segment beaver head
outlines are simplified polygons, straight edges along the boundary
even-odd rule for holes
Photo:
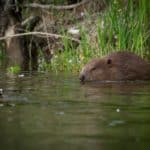
[[[93,59],[88,63],[83,68],[80,74],[80,76],[79,78],[81,82],[90,81],[98,81],[107,80],[116,81],[139,80],[150,80],[150,63],[147,62],[138,56],[132,53],[128,52],[114,52],[109,55],[102,58],[97,59]]]
[[[96,58],[98,59],[94,59],[90,61],[90,62],[85,65],[80,74],[79,78],[82,83],[86,81],[101,80],[110,80],[111,76],[110,72],[112,71],[113,66],[112,59],[100,59]]]

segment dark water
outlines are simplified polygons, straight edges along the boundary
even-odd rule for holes
[[[82,85],[78,81],[77,76],[61,74],[60,75],[40,73],[38,74],[28,74],[23,77],[9,77],[4,74],[0,74],[0,86],[4,91],[3,97],[0,98],[0,150],[31,150],[35,149],[50,150],[98,150],[143,150],[150,149],[150,83],[144,83],[140,82],[134,83],[93,83]]]

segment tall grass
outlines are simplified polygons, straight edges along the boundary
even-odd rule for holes
[[[98,38],[100,42],[100,47],[99,45],[102,55],[104,51],[105,53],[109,52],[113,50],[126,50],[134,52],[143,57],[147,50],[145,45],[148,40],[149,36],[148,22],[147,9],[147,3],[150,3],[150,2],[145,0],[139,1],[139,4],[135,3],[134,5],[133,0],[129,0],[127,5],[123,7],[121,2],[117,1],[112,2],[109,8],[101,19],[104,23],[104,28],[102,32],[101,29],[98,24]],[[107,37],[107,42],[106,40]]]
[[[71,71],[78,72],[86,62],[93,57],[100,57],[109,53],[113,51],[131,51],[143,57],[146,55],[150,55],[150,25],[149,21],[150,17],[149,18],[150,12],[150,0],[140,0],[138,1],[128,0],[128,3],[124,3],[120,0],[112,0],[109,5],[106,9],[99,17],[96,24],[97,28],[97,42],[98,48],[90,41],[88,29],[87,30],[84,26],[80,28],[81,40],[81,44],[76,50],[67,38],[63,38],[64,50],[62,53],[56,53],[52,60],[51,65],[51,69],[57,71]]]

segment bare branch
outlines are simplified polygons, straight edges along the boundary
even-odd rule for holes
[[[0,37],[0,41],[3,40],[5,40],[9,38],[21,37],[22,36],[35,35],[42,38],[52,37],[56,39],[60,39],[67,38],[67,39],[78,43],[79,44],[80,44],[80,40],[77,40],[79,39],[69,37],[56,34],[49,33],[45,32],[30,32],[26,33],[21,33],[7,36],[3,37]]]
[[[33,30],[37,23],[40,23],[38,22],[42,19],[38,16],[31,16],[22,22],[21,23],[22,28],[26,29],[27,27],[29,31],[33,31]]]
[[[44,5],[36,3],[25,4],[24,7],[36,8],[47,9],[63,10],[68,10],[76,8],[89,2],[91,0],[83,0],[80,2],[75,4],[69,5],[63,5],[59,6],[53,5]]]

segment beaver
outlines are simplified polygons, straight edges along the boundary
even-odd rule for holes
[[[110,54],[109,55],[102,58],[97,58],[93,59],[88,63],[84,66],[80,74],[79,78],[82,83],[83,83],[86,81],[103,81],[107,80],[112,81],[116,81],[141,80],[150,80],[150,63],[145,61],[141,58],[133,53],[129,52],[114,52]]]

